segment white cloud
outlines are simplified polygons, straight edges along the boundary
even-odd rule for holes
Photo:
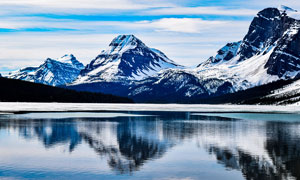
[[[279,0],[248,0],[246,1],[238,1],[234,4],[237,6],[241,6],[243,7],[254,8],[260,10],[264,8],[271,7],[277,7],[281,5],[285,5],[290,7],[294,9],[300,10],[300,1],[298,0],[283,0],[285,1]]]
[[[165,18],[155,21],[149,22],[149,25],[158,30],[159,31],[169,31],[174,32],[193,33],[198,33],[215,28],[221,27],[230,22],[225,21],[205,21],[199,18]]]
[[[226,8],[215,6],[217,7],[204,7],[199,6],[197,7],[171,7],[156,9],[152,10],[148,10],[142,13],[152,15],[224,15],[243,16],[252,16],[256,14],[257,12],[257,10],[249,9],[224,9]]]
[[[143,3],[135,2],[131,0],[79,0],[1,0],[0,5],[7,5],[28,6],[37,6],[51,8],[55,8],[62,9],[66,8],[71,9],[73,8],[78,9],[144,9],[154,7],[158,7],[157,5],[150,3]]]
[[[299,10],[300,6],[300,1],[296,0],[287,0],[283,1],[267,0],[262,1],[260,0],[234,1],[226,2],[226,7],[221,6],[218,4],[224,4],[225,0],[221,0],[220,3],[211,3],[210,6],[199,6],[194,7],[182,6],[182,4],[187,4],[182,1],[160,0],[82,0],[0,0],[0,14],[21,14],[44,13],[73,14],[105,14],[109,12],[119,13],[122,12],[130,12],[134,14],[147,15],[219,15],[242,16],[250,16],[254,15],[263,8],[270,7],[276,7],[282,4],[292,7]],[[198,2],[198,4],[202,4],[204,3]]]
[[[145,0],[138,0],[140,1],[132,0],[0,0],[0,14],[6,15],[23,14],[33,14],[38,13],[49,14],[82,14],[86,15],[93,14],[100,14],[115,13],[130,12],[132,13],[139,10],[143,10],[152,8],[171,7],[175,6],[171,3],[161,3],[159,2],[155,3]]]
[[[35,28],[54,29],[69,29],[81,31],[82,33],[86,32],[91,33],[96,32],[100,29],[103,31],[112,29],[116,30],[120,29],[124,30],[137,32],[142,31],[164,31],[169,32],[192,33],[200,33],[209,32],[213,29],[228,27],[230,28],[233,23],[236,27],[231,29],[233,30],[237,28],[246,28],[250,22],[246,21],[213,21],[203,20],[199,18],[164,18],[156,20],[150,21],[135,21],[131,22],[127,21],[90,21],[68,20],[69,19],[61,20],[53,19],[49,18],[21,17],[14,18],[10,17],[11,18],[0,18],[0,28],[17,29]]]

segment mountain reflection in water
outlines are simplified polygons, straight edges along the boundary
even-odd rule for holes
[[[236,170],[242,173],[245,179],[300,179],[300,122],[245,120],[213,116],[195,115],[189,113],[169,112],[140,112],[140,114],[147,114],[152,116],[121,117],[103,118],[79,118],[57,119],[26,119],[2,118],[0,122],[0,131],[9,130],[10,134],[15,134],[29,141],[37,141],[43,144],[45,149],[50,149],[62,144],[66,146],[71,155],[79,145],[84,145],[90,148],[98,155],[99,159],[103,158],[107,158],[107,164],[113,172],[116,172],[118,176],[129,174],[133,175],[139,171],[143,171],[142,167],[151,161],[155,161],[161,159],[171,151],[182,144],[187,142],[191,147],[193,143],[199,149],[203,149],[207,152],[207,156],[211,156],[228,171],[232,171]]]

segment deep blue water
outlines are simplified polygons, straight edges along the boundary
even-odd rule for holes
[[[186,112],[108,112],[104,113],[36,113],[16,115],[0,115],[0,179],[115,179],[161,179],[165,180],[174,179],[190,180],[195,179],[226,179],[230,180],[239,179],[300,179],[300,115],[294,114],[249,114],[234,113],[212,114],[198,114]]]

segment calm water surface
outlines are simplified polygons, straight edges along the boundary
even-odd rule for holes
[[[230,180],[239,179],[300,179],[300,115],[294,114],[240,114],[236,113],[216,114],[202,114],[183,112],[109,112],[105,113],[37,113],[18,115],[0,115],[0,179],[140,179],[186,180],[201,179],[226,179]]]

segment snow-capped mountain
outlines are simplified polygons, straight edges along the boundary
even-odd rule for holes
[[[300,21],[288,16],[286,12],[275,8],[267,8],[257,14],[250,26],[249,31],[241,43],[235,43],[234,50],[231,50],[228,45],[221,49],[216,56],[215,59],[222,59],[216,62],[209,60],[199,65],[200,69],[210,66],[218,67],[224,65],[229,66],[243,64],[243,61],[247,61],[259,58],[263,60],[259,61],[259,67],[264,64],[264,68],[260,70],[266,69],[268,75],[274,75],[280,78],[282,77],[287,78],[293,78],[299,74],[300,66],[296,66],[300,63],[299,59],[300,55],[300,46],[296,45],[300,42],[298,39],[299,35]],[[230,58],[219,58],[220,55],[228,53],[228,50],[232,55],[231,51],[237,52]],[[262,63],[264,59],[267,62]],[[255,65],[251,67],[254,69]],[[257,70],[255,74],[259,72]]]
[[[241,43],[235,43],[233,50],[227,44],[227,49],[220,51],[225,54],[229,52],[237,52],[230,58],[225,59],[218,58],[220,55],[219,51],[215,58],[221,60],[217,62],[210,62],[210,59],[199,65],[198,74],[208,74],[212,71],[217,68],[219,72],[219,76],[222,76],[226,74],[235,79],[240,79],[237,88],[240,87],[242,89],[268,83],[280,79],[291,79],[300,76],[300,38],[299,40],[300,35],[299,31],[300,25],[300,21],[293,18],[289,17],[287,11],[274,8],[268,8],[259,12],[252,22],[248,32]],[[241,80],[245,82],[245,86],[241,84]]]
[[[32,82],[50,85],[55,86],[62,85],[73,82],[78,76],[80,72],[84,67],[84,65],[80,62],[71,54],[72,55],[65,55],[62,57],[55,60],[53,59],[48,58],[38,67],[26,67],[14,72],[12,72],[8,75],[6,77],[14,79],[18,79]]]
[[[300,21],[288,15],[297,12],[286,9],[268,8],[259,12],[256,17],[252,21],[248,32],[242,41],[229,43],[218,51],[216,55],[211,57],[206,61],[198,65],[196,69],[186,70],[188,69],[171,70],[167,72],[163,72],[157,76],[141,81],[134,87],[129,95],[133,98],[138,97],[146,97],[147,95],[160,94],[162,87],[169,86],[168,95],[174,94],[179,99],[183,99],[187,97],[216,96],[222,94],[230,93],[269,83],[281,79],[293,79],[300,76],[300,35],[299,31],[300,25]],[[160,86],[159,90],[155,89]]]
[[[118,37],[114,38],[107,49],[103,51],[82,70],[79,77],[73,84],[95,83],[102,82],[120,82],[124,83],[132,81],[139,80],[152,76],[162,70],[170,68],[183,68],[171,60],[163,53],[161,51],[147,47],[144,43],[133,35],[119,35]]]

